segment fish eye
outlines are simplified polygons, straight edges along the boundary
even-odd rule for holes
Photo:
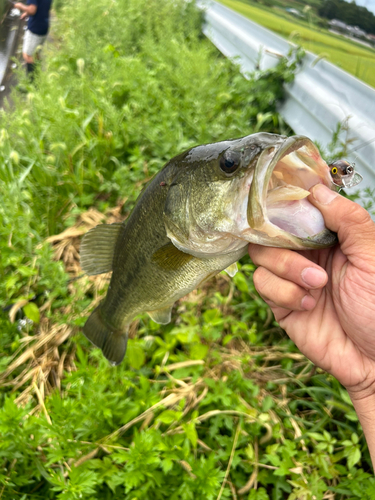
[[[241,163],[241,156],[239,153],[235,152],[231,152],[229,151],[224,154],[220,159],[220,169],[227,174],[231,174],[235,172],[240,165]]]
[[[331,170],[332,175],[333,174],[337,174],[338,170],[337,167],[333,167]]]

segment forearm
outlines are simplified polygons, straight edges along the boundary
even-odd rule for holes
[[[19,2],[15,4],[15,7],[24,12],[28,15],[34,15],[35,13],[35,5],[27,5],[20,2]]]
[[[374,469],[375,469],[375,393],[365,398],[359,398],[357,394],[349,394],[351,398],[355,409],[363,429],[364,434],[366,439]]]

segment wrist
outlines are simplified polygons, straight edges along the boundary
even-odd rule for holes
[[[359,398],[356,396],[354,396],[349,392],[350,397],[357,414],[362,423],[362,420],[367,421],[369,425],[371,425],[375,428],[375,395],[370,396],[366,398]]]
[[[367,376],[361,383],[354,385],[350,386],[346,386],[349,395],[354,405],[366,411],[367,408],[375,409],[375,370],[373,374],[371,371],[371,376]]]
[[[348,392],[362,427],[367,443],[374,468],[375,470],[375,395],[374,391],[364,391],[366,392],[352,391],[348,390]]]

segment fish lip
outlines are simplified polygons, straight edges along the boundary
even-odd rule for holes
[[[283,143],[269,146],[263,150],[256,164],[248,198],[247,217],[249,225],[252,229],[262,231],[266,224],[272,224],[268,219],[265,207],[269,182],[276,166],[281,159],[289,154],[306,146],[310,147],[318,156],[321,159],[319,152],[313,142],[308,138],[304,136],[293,136],[285,139]],[[308,248],[323,248],[331,246],[337,243],[337,235],[326,228],[322,231],[310,237],[305,238],[297,236],[282,229],[274,226],[279,234],[278,235],[284,241],[282,245],[277,243],[277,238],[275,238],[275,246],[280,246],[303,249]],[[331,188],[332,186],[332,181],[329,175],[328,165],[325,177],[320,177],[321,182]],[[269,158],[273,151],[274,151],[273,157]]]

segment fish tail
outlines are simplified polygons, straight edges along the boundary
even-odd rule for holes
[[[114,365],[118,365],[123,359],[125,355],[127,344],[127,332],[124,332],[116,330],[104,321],[101,314],[101,309],[99,305],[90,315],[83,328],[83,332],[85,335],[94,345],[102,350],[104,356]]]

